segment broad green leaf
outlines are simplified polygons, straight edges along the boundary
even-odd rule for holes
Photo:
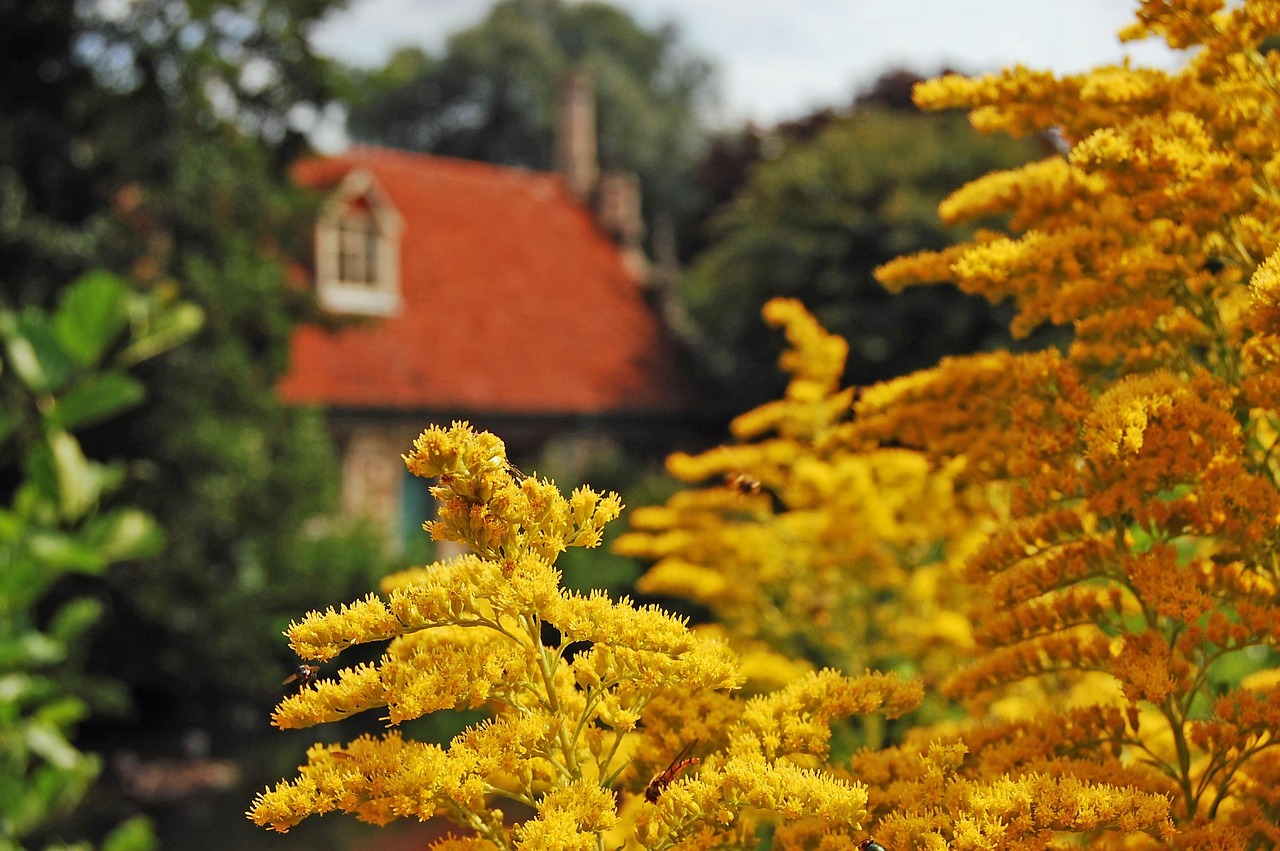
[[[95,623],[100,619],[104,607],[101,601],[90,597],[82,597],[69,601],[60,607],[51,619],[48,628],[48,633],[57,640],[70,644],[76,641]]]
[[[91,543],[86,543],[78,537],[57,531],[51,530],[32,534],[29,540],[29,551],[33,557],[43,564],[46,571],[54,571],[96,574],[106,567],[109,561],[99,549]]]
[[[48,814],[56,814],[70,810],[82,800],[89,786],[98,775],[101,763],[95,756],[83,754],[70,748],[78,759],[70,768],[52,765],[42,765],[35,773],[33,781],[28,784],[29,791],[37,797],[42,814],[41,820],[47,820]]]
[[[112,562],[158,555],[165,543],[163,531],[149,514],[138,509],[123,508],[91,519],[86,525],[80,537],[82,543],[93,547],[103,558]]]
[[[54,427],[69,430],[103,420],[139,403],[145,396],[145,387],[141,382],[122,372],[109,372],[90,376],[78,382],[58,398],[48,420]]]
[[[99,467],[86,458],[78,441],[67,431],[56,431],[48,435],[47,442],[51,450],[54,469],[57,479],[59,508],[64,519],[73,521],[81,518],[96,505],[101,493],[102,478]]]
[[[200,330],[204,321],[203,311],[196,305],[184,302],[163,310],[151,317],[144,327],[135,330],[135,339],[121,354],[119,360],[122,365],[132,365],[155,356],[188,340]]]
[[[127,322],[126,299],[130,288],[121,279],[103,270],[85,274],[66,289],[53,317],[53,326],[64,351],[81,367],[89,367],[98,363],[111,343],[119,337]]]
[[[23,520],[16,512],[0,508],[0,547],[17,539],[26,530],[26,526]]]
[[[157,847],[157,842],[150,822],[145,816],[135,816],[113,829],[104,839],[99,851],[151,851]]]
[[[39,501],[54,505],[59,504],[58,480],[52,448],[49,444],[43,442],[33,445],[28,449],[26,461],[26,479],[21,500],[15,499],[14,508],[23,516],[31,501]]]
[[[66,659],[67,649],[63,643],[52,637],[36,630],[30,629],[17,636],[0,642],[0,671],[34,671],[60,664]],[[48,684],[42,678],[30,677],[21,684],[27,689],[47,688]],[[23,693],[24,699],[34,699],[42,697],[44,693],[32,691]],[[11,688],[14,683],[7,683]]]
[[[31,669],[45,668],[62,663],[67,657],[67,646],[55,638],[35,630],[28,630],[18,637],[16,641],[6,643],[3,649],[7,656],[2,660],[7,667]]]
[[[89,713],[88,704],[81,698],[69,695],[62,695],[41,706],[32,716],[34,721],[49,725],[59,730],[67,730],[85,719]]]
[[[4,342],[6,355],[10,366],[28,390],[34,393],[45,393],[55,391],[69,378],[73,368],[72,361],[62,349],[46,316],[35,308],[29,308],[19,315],[8,312],[0,313],[0,337]]]
[[[23,739],[29,749],[41,757],[53,766],[64,771],[70,772],[82,767],[82,762],[85,756],[71,745],[58,727],[46,721],[33,721],[28,723],[23,731]]]
[[[33,676],[23,671],[0,675],[0,708],[16,707],[34,699],[40,699],[49,694],[52,686],[47,678],[42,676]],[[7,655],[13,655],[4,650],[4,645],[0,645],[0,653]]]
[[[59,572],[50,569],[46,563],[32,556],[27,549],[6,548],[3,567],[0,571],[0,617],[16,612],[23,612],[33,604],[59,576]]]

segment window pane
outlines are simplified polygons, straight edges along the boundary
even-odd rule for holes
[[[372,287],[377,285],[377,264],[378,232],[375,224],[370,216],[351,213],[345,216],[338,222],[338,266],[339,278],[342,283]]]

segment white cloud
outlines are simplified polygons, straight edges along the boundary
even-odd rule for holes
[[[801,115],[815,107],[848,104],[856,90],[895,65],[930,74],[945,66],[974,71],[992,70],[1016,63],[1067,73],[1132,57],[1136,63],[1172,67],[1171,53],[1158,44],[1121,45],[1114,33],[1129,20],[1136,3],[1109,0],[749,0],[615,0],[646,27],[674,20],[691,49],[719,66],[723,94],[722,121],[735,123],[751,117],[763,124]],[[432,51],[442,50],[448,34],[482,20],[489,5],[471,0],[354,0],[348,11],[335,16],[316,32],[315,43],[321,51],[364,66],[382,61],[396,47],[411,42]]]
[[[346,9],[331,14],[312,32],[312,43],[320,52],[359,66],[375,66],[384,61],[395,49],[405,46],[417,46],[436,53],[442,51],[449,35],[477,23],[485,17],[491,4],[474,0],[353,0]]]

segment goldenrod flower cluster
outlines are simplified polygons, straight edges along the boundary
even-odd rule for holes
[[[971,630],[962,609],[967,599],[959,579],[960,566],[991,520],[989,509],[958,483],[963,463],[934,464],[923,452],[902,448],[864,448],[866,440],[848,431],[856,390],[839,386],[848,345],[823,329],[795,300],[777,299],[766,304],[765,320],[784,329],[789,343],[780,363],[792,376],[784,398],[738,416],[730,426],[740,442],[693,456],[678,453],[667,461],[671,474],[702,487],[678,493],[664,505],[638,509],[631,518],[632,531],[615,541],[615,551],[655,560],[637,585],[642,591],[687,597],[708,607],[733,644],[749,659],[767,661],[753,686],[777,686],[776,675],[796,669],[785,660],[802,660],[854,673],[868,668],[919,673],[935,680],[949,672],[972,646]],[[758,486],[743,490],[742,479]]]
[[[459,423],[426,429],[404,461],[418,475],[439,477],[432,492],[442,505],[437,519],[425,525],[434,537],[466,545],[471,553],[391,576],[379,595],[302,617],[285,633],[300,658],[325,663],[356,644],[387,642],[380,659],[318,678],[279,703],[272,720],[280,728],[306,727],[378,708],[390,726],[446,708],[485,708],[490,716],[443,746],[404,739],[398,732],[311,748],[297,778],[260,793],[248,814],[254,822],[284,832],[308,816],[339,810],[380,825],[398,818],[447,817],[469,833],[437,843],[437,849],[561,849],[735,847],[769,819],[806,819],[851,838],[866,808],[865,787],[818,770],[834,720],[856,713],[902,714],[920,702],[919,688],[890,677],[815,674],[777,695],[744,701],[732,692],[741,682],[737,659],[723,643],[692,633],[683,621],[656,608],[562,589],[553,559],[568,546],[597,546],[602,527],[622,510],[618,496],[580,488],[566,499],[550,481],[524,475],[509,464],[501,440]],[[512,825],[504,817],[503,802],[525,806],[530,816]],[[680,750],[694,758],[672,765]]]
[[[1005,213],[1010,233],[981,232],[972,242],[893,261],[878,273],[892,287],[943,280],[995,300],[1012,299],[1020,333],[1049,321],[1072,328],[1067,350],[957,358],[864,395],[853,429],[868,441],[905,443],[940,463],[963,458],[967,472],[1008,487],[1010,516],[971,556],[965,570],[990,601],[975,631],[981,654],[944,685],[989,727],[969,729],[953,741],[969,753],[937,791],[964,797],[940,810],[914,803],[929,772],[913,764],[923,742],[855,761],[855,770],[894,789],[878,812],[882,836],[923,847],[1012,847],[1048,847],[1060,830],[1086,833],[1090,847],[1271,848],[1279,841],[1280,805],[1258,778],[1273,778],[1280,691],[1256,678],[1277,662],[1280,469],[1276,466],[1280,163],[1280,6],[1271,1],[1147,0],[1124,37],[1158,36],[1192,53],[1179,73],[1116,67],[1060,78],[1019,68],[981,79],[946,77],[918,87],[917,102],[929,108],[969,107],[975,126],[1020,134],[1053,129],[1067,144],[1066,154],[971,183],[942,204],[949,221]],[[1106,813],[1108,832],[1050,813],[1048,779],[1071,794],[1071,812]],[[1020,789],[1035,788],[1035,810],[1019,803]],[[1150,802],[1165,800],[1168,824]],[[998,798],[1001,815],[985,827]]]
[[[791,656],[884,666],[895,648],[921,669],[920,647],[892,630],[926,612],[911,593],[929,545],[942,565],[963,561],[973,603],[973,661],[946,675],[941,691],[963,705],[965,715],[908,731],[891,747],[856,754],[847,770],[869,786],[870,826],[888,848],[1280,848],[1279,754],[1280,675],[1280,305],[1280,5],[1271,0],[1143,0],[1125,38],[1158,37],[1188,54],[1184,69],[1172,73],[1121,66],[1061,77],[1020,67],[975,80],[951,75],[916,88],[923,108],[967,108],[980,130],[1054,134],[1063,151],[1025,167],[987,176],[955,192],[939,210],[948,222],[1003,215],[1006,231],[980,231],[968,243],[898,259],[878,271],[890,288],[944,281],[1015,308],[1015,334],[1055,323],[1071,333],[1061,350],[970,355],[864,391],[853,401],[834,383],[841,349],[788,302],[771,304],[770,319],[788,330],[793,392],[734,423],[740,443],[671,461],[672,472],[694,483],[740,470],[762,486],[742,495],[712,484],[636,515],[638,531],[620,545],[655,561],[644,586],[692,597],[711,607],[735,642],[757,641]],[[787,847],[823,847],[822,830],[799,822],[774,834]],[[933,592],[934,616],[965,600],[946,586]],[[858,599],[887,608],[890,624],[854,615]],[[871,472],[887,457],[917,465],[918,474]]]

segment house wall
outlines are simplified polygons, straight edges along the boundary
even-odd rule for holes
[[[344,516],[366,518],[374,522],[383,532],[392,550],[399,550],[402,540],[400,525],[400,505],[407,471],[400,455],[408,453],[419,430],[406,426],[365,423],[345,426],[338,438],[342,454],[342,480],[341,505]]]
[[[621,452],[633,461],[646,458],[656,462],[675,450],[698,451],[714,443],[714,436],[721,433],[722,424],[671,416],[649,421],[602,420],[598,418],[478,417],[436,413],[416,416],[349,412],[331,417],[330,423],[341,454],[342,480],[342,512],[345,517],[370,519],[382,532],[390,552],[403,553],[410,535],[419,534],[418,525],[430,517],[434,505],[424,491],[433,481],[414,479],[407,472],[401,455],[408,453],[424,427],[432,422],[446,424],[456,419],[468,419],[476,429],[489,429],[503,438],[510,458],[527,473],[535,473],[534,458],[555,468],[554,475],[574,479],[602,457]],[[436,558],[458,554],[435,543]]]

